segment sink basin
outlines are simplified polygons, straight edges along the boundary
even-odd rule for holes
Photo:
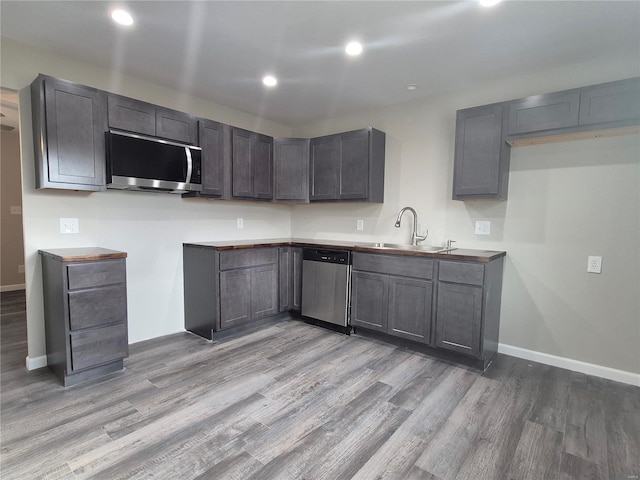
[[[356,246],[366,247],[366,248],[389,249],[416,251],[430,252],[437,253],[445,252],[455,250],[455,248],[438,247],[425,245],[414,245],[402,244],[386,243],[382,242],[378,243],[373,242],[369,243],[365,243],[357,244]]]

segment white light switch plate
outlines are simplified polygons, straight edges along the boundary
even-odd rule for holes
[[[490,235],[490,230],[491,222],[489,221],[476,221],[475,224],[475,234],[478,235]]]
[[[244,219],[240,217],[238,217],[237,220],[237,228],[239,229],[243,229],[244,227]]]
[[[13,215],[21,215],[22,213],[22,207],[20,206],[10,206],[10,213]]]
[[[357,222],[357,230],[359,231],[363,231],[364,229],[364,223],[363,219],[358,219]]]
[[[60,233],[65,234],[75,234],[79,233],[79,222],[77,218],[60,218]]]

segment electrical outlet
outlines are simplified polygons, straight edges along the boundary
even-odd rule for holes
[[[475,224],[475,234],[478,235],[490,235],[490,230],[491,222],[489,221],[476,221]]]
[[[238,217],[237,220],[237,228],[239,229],[243,229],[244,227],[244,219],[240,217]]]
[[[602,257],[600,256],[589,256],[588,259],[587,272],[590,273],[595,273],[599,274],[601,273],[602,263]]]
[[[75,234],[79,233],[79,223],[77,218],[60,218],[60,233],[65,234]]]
[[[357,222],[357,227],[356,227],[358,231],[363,231],[364,229],[364,223],[363,219],[358,219]]]
[[[18,265],[18,273],[21,274],[25,273],[25,266],[23,265]]]
[[[21,215],[22,213],[22,207],[20,206],[10,206],[10,213],[13,215]]]

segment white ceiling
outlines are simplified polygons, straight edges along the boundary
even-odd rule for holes
[[[472,1],[126,1],[137,22],[132,28],[117,27],[108,16],[115,3],[102,1],[0,1],[0,6],[2,36],[56,51],[61,54],[115,70],[290,125],[311,122],[490,82],[503,77],[521,75],[617,53],[640,55],[640,1],[506,1],[488,10]],[[343,54],[344,43],[358,38],[366,47],[362,57],[350,58]],[[271,91],[262,86],[260,77],[269,72],[279,77],[279,85]],[[420,85],[413,93],[404,88],[409,82]]]

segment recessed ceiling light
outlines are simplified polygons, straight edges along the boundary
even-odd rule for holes
[[[495,6],[497,4],[501,2],[501,0],[479,0],[480,5],[487,7]]]
[[[274,76],[270,75],[266,75],[262,80],[264,85],[269,87],[273,87],[277,85],[277,80]]]
[[[111,16],[113,20],[117,23],[122,25],[129,26],[133,24],[133,17],[126,11],[121,9],[117,9],[112,11]]]
[[[345,48],[345,50],[347,54],[352,56],[356,56],[361,54],[363,50],[363,45],[358,42],[355,41],[348,43]]]
[[[417,90],[418,86],[417,84],[407,84],[405,88],[409,91],[413,91]]]

